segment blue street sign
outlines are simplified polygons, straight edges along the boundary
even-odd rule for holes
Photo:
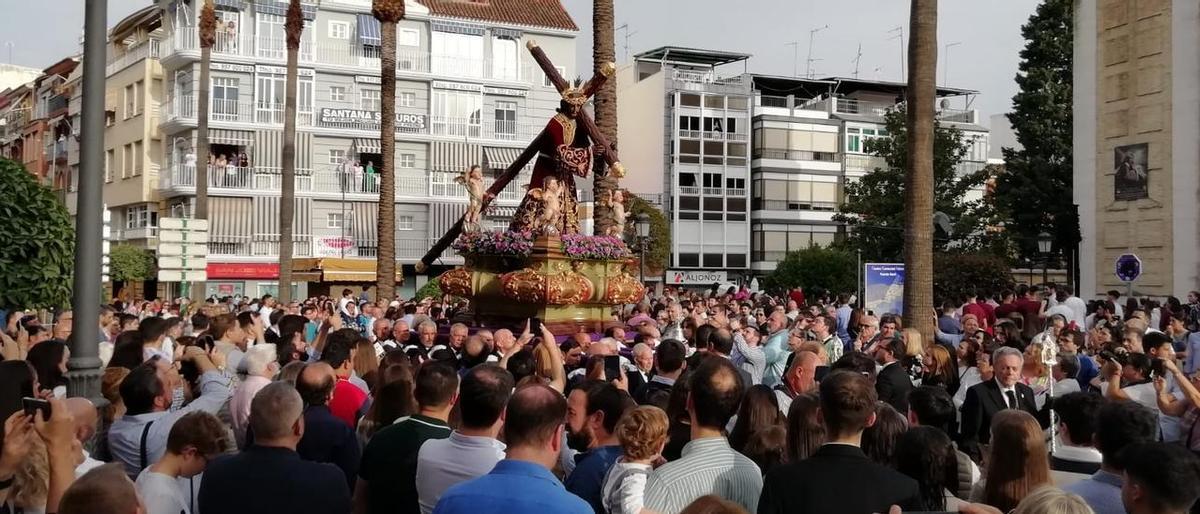
[[[1142,262],[1139,257],[1134,254],[1123,254],[1116,260],[1115,271],[1117,277],[1124,282],[1133,282],[1137,280],[1142,273]]]

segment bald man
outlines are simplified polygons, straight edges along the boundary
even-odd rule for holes
[[[92,458],[89,453],[84,447],[94,436],[97,431],[98,411],[91,401],[80,397],[75,397],[64,400],[68,410],[72,414],[75,427],[75,439],[79,446],[79,450],[83,457],[83,462],[78,465],[75,470],[75,477],[78,478],[89,471],[104,464],[104,462]]]
[[[796,356],[780,384],[775,387],[775,392],[781,412],[786,416],[794,398],[800,395],[815,391],[817,384],[815,377],[820,358],[816,353],[809,351],[800,351]]]
[[[303,412],[304,432],[295,450],[303,460],[335,464],[343,471],[349,489],[352,489],[361,457],[361,450],[358,444],[355,431],[329,410],[328,403],[333,397],[334,386],[337,379],[334,369],[327,363],[319,362],[306,365],[297,378],[296,388],[306,407]]]

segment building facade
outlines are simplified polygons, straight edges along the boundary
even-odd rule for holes
[[[1174,295],[1182,298],[1200,286],[1200,165],[1200,67],[1195,50],[1200,47],[1200,7],[1192,0],[1128,1],[1075,2],[1074,60],[1074,201],[1079,207],[1082,241],[1080,247],[1080,294],[1097,296],[1110,289],[1125,290],[1126,285],[1116,277],[1115,264],[1120,255],[1133,253],[1143,261],[1142,275],[1131,287],[1137,295]]]
[[[750,232],[749,209],[751,84],[747,75],[722,76],[717,67],[744,63],[750,55],[675,47],[665,47],[635,55],[633,63],[618,70],[618,110],[621,158],[629,172],[621,186],[663,207],[671,225],[670,269],[724,272],[730,277],[744,275],[750,266]]]
[[[512,162],[552,116],[560,97],[524,48],[535,40],[567,78],[579,72],[574,63],[576,27],[558,2],[495,2],[477,5],[443,0],[408,1],[405,19],[398,24],[395,181],[396,185],[396,255],[406,280],[400,291],[410,294],[426,280],[416,275],[412,265],[466,212],[466,193],[453,179],[474,163],[483,166],[489,183]],[[215,2],[219,20],[211,67],[209,132],[210,156],[196,156],[197,93],[199,88],[198,2],[160,2],[166,34],[162,43],[163,97],[161,124],[162,167],[158,175],[158,216],[185,216],[194,211],[196,167],[208,165],[210,238],[207,293],[261,295],[277,290],[280,184],[286,48],[283,28],[287,2],[270,0],[220,0]],[[381,26],[370,14],[371,0],[324,0],[319,4],[303,2],[305,23],[299,62],[294,254],[305,278],[318,289],[296,291],[301,295],[373,284],[377,235],[378,168],[382,165],[379,135]],[[487,216],[493,227],[507,226],[527,180],[527,171],[500,194]],[[438,265],[461,264],[461,258],[447,253]]]

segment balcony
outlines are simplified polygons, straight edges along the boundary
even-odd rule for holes
[[[478,118],[437,116],[431,116],[430,126],[432,135],[459,138],[466,138],[508,141],[529,141],[540,132],[542,126],[510,120],[485,120],[481,122]]]
[[[117,241],[125,241],[151,239],[158,237],[158,227],[150,226],[145,227],[128,227],[123,230],[117,230],[113,231],[113,236],[110,240]]]
[[[668,77],[668,83],[673,87],[678,89],[701,92],[726,93],[750,93],[750,81],[748,76],[742,75],[727,77],[718,77],[713,71],[697,71],[678,69],[674,69]]]
[[[436,242],[437,238],[396,238],[395,243],[395,256],[397,260],[419,260]],[[378,242],[374,240],[356,238],[349,239],[353,243],[346,246],[345,253],[337,256],[365,258],[376,258],[378,253]],[[456,260],[461,263],[461,257],[452,250],[447,250],[441,260]]]
[[[380,184],[378,175],[367,175],[362,172],[343,172],[335,171],[319,171],[312,176],[313,192],[340,195],[369,195],[377,198],[380,191]],[[399,173],[395,176],[396,196],[424,197],[428,196],[429,186],[429,181],[427,177],[422,175],[411,175]]]
[[[209,166],[207,183],[210,189],[252,192],[265,191],[277,191],[281,189],[282,175],[280,168],[268,167],[225,167]],[[179,193],[193,193],[196,186],[196,170],[195,165],[173,165],[162,171],[159,178],[159,190],[172,191]],[[313,186],[312,170],[296,169],[296,191],[311,191]]]
[[[217,99],[210,99],[209,112],[210,122],[283,125],[284,120],[284,105],[270,102],[241,102],[235,99]],[[181,96],[167,99],[164,123],[195,123],[197,119],[197,104],[198,98],[194,95],[181,95]],[[297,126],[312,126],[314,118],[310,105],[306,111],[303,106],[298,106],[297,117]]]
[[[878,168],[886,168],[887,165],[885,159],[875,156],[859,154],[845,154],[845,167],[847,172],[871,172]]]
[[[110,76],[136,63],[146,59],[158,59],[161,54],[161,41],[157,39],[149,39],[131,47],[125,49],[121,55],[110,56],[107,63],[106,70],[106,76]]]
[[[221,237],[222,241],[211,241],[207,244],[209,257],[277,257],[279,248],[279,234],[256,234],[251,236]],[[322,246],[316,241],[325,236],[317,236],[297,234],[293,236],[294,251],[292,257],[334,257],[357,258],[376,258],[378,243],[373,240],[346,237],[352,242],[334,256],[314,251]],[[415,261],[421,258],[437,240],[436,238],[396,238],[396,256],[397,260]],[[461,263],[463,258],[452,251],[447,251],[439,261],[449,264]]]
[[[752,210],[796,211],[817,211],[830,212],[835,211],[837,207],[837,203],[833,202],[808,201],[800,200],[776,200],[754,199],[752,202]]]
[[[807,161],[830,162],[837,162],[841,154],[829,152],[819,152],[796,150],[765,148],[755,148],[752,154],[752,158],[757,159],[776,159],[792,161]]]
[[[425,52],[401,50],[397,52],[397,72],[402,73],[477,79],[532,85],[540,85],[544,74],[533,62],[498,63],[488,58],[476,58],[447,55],[435,55]],[[300,41],[299,62],[303,65],[320,65],[378,70],[380,66],[380,47],[361,45],[355,38],[343,42],[315,43],[308,39]],[[286,39],[241,33],[217,33],[212,51],[216,56],[241,58],[248,61],[268,60],[282,63],[287,59]],[[170,54],[191,53],[197,58],[200,50],[196,27],[182,27],[176,29],[167,46]]]

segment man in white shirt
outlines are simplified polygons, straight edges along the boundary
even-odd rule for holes
[[[232,446],[232,442],[227,436],[225,425],[214,415],[206,412],[198,411],[183,416],[171,428],[165,452],[159,460],[141,472],[137,477],[135,487],[144,504],[146,514],[190,514],[194,510],[189,480],[204,471],[210,460],[228,451]]]
[[[460,382],[458,399],[462,418],[460,427],[446,439],[434,439],[426,441],[419,450],[416,473],[416,485],[421,513],[430,514],[444,492],[453,486],[489,473],[496,464],[505,458],[505,445],[496,439],[502,425],[506,405],[514,387],[513,377],[507,370],[491,364],[482,364],[471,369]]]

